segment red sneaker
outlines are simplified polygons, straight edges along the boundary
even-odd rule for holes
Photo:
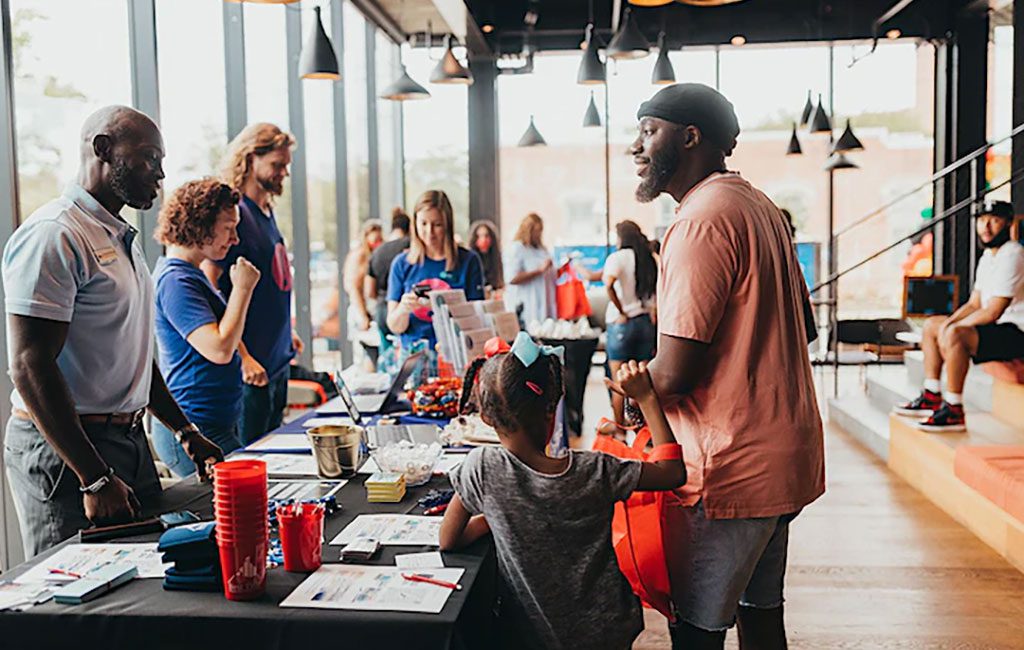
[[[962,405],[953,405],[943,402],[941,406],[932,416],[917,424],[917,428],[923,431],[932,432],[961,432],[966,431],[966,426],[964,410]]]
[[[919,396],[910,402],[894,407],[893,412],[899,415],[922,417],[928,417],[933,415],[941,406],[943,402],[941,394],[927,390],[922,390]]]

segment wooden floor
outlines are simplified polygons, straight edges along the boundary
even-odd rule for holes
[[[826,459],[828,491],[793,522],[786,596],[786,619],[790,648],[803,650],[848,649],[1024,649],[1024,575],[887,469],[883,463],[840,430],[832,428],[827,432]],[[645,609],[646,629],[633,647],[638,650],[671,647],[663,617]],[[589,385],[587,414],[600,409],[601,387]],[[727,648],[736,648],[735,632],[730,632]]]

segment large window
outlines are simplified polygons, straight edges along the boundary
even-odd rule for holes
[[[81,127],[86,117],[100,107],[111,104],[131,105],[131,89],[127,5],[123,0],[95,0],[88,2],[41,3],[33,0],[11,0],[13,65],[21,218],[26,218],[39,206],[60,194],[65,184],[74,179],[79,164]],[[98,38],[94,30],[86,29],[85,25],[103,25],[102,37]]]
[[[164,188],[169,192],[188,180],[219,173],[220,160],[224,153],[227,139],[225,85],[222,7],[202,0],[158,0],[156,7],[161,128],[166,148]],[[191,36],[187,39],[180,37],[186,33]]]
[[[333,82],[326,80],[304,80],[302,84],[304,103],[306,140],[298,153],[305,156],[307,175],[310,253],[311,317],[314,335],[313,346],[313,361],[317,370],[334,371],[341,363],[339,348],[340,338],[346,328],[342,327],[344,319],[339,317],[337,229],[337,218],[333,108]],[[306,34],[316,17],[311,10],[303,10],[302,15],[302,33]],[[322,20],[326,30],[331,23],[330,5],[325,3],[322,10]]]
[[[447,193],[453,205],[457,232],[465,236],[470,219],[490,219],[495,215],[469,215],[468,159],[468,111],[466,86],[456,84],[430,84],[428,79],[443,52],[438,42],[437,47],[405,50],[404,62],[411,77],[429,90],[432,98],[422,101],[410,101],[403,104],[402,110],[404,117],[406,203],[410,211],[418,197],[426,190],[439,189]]]
[[[380,214],[376,216],[386,221],[393,207],[405,205],[402,185],[403,171],[401,167],[402,144],[400,138],[402,103],[377,98],[376,109],[378,124],[378,172]],[[393,81],[398,72],[398,46],[382,32],[378,30],[376,36],[375,54],[376,84],[378,94]]]
[[[278,5],[263,5],[244,3],[245,65],[246,73],[247,117],[249,123],[270,122],[285,130],[289,129],[288,96],[288,64],[285,20],[287,11],[295,11],[295,7]],[[290,248],[292,237],[291,183],[286,182],[283,195],[275,200],[274,211],[277,223]],[[303,155],[297,150],[294,155]]]
[[[1014,35],[1012,23],[1012,4],[1008,9],[991,14],[993,23],[989,48],[988,75],[988,140],[992,141],[1008,135],[1014,127],[1013,120],[1013,67]],[[993,147],[987,159],[986,180],[992,186],[1005,182],[1011,175],[1011,156],[1012,142],[1008,140]],[[991,199],[1010,200],[1010,185],[1008,184],[996,190],[991,195]],[[1024,138],[1018,137],[1017,142],[1023,142]]]

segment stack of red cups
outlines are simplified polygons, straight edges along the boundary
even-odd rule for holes
[[[254,460],[237,460],[218,463],[214,468],[214,508],[216,524],[216,537],[219,550],[225,597],[230,600],[251,600],[261,597],[265,590],[268,541],[268,499],[266,462]]]

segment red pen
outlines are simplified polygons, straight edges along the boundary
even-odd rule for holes
[[[83,576],[77,573],[61,569],[49,569],[49,573],[54,574],[64,575],[79,579]]]
[[[435,579],[427,576],[416,574],[406,574],[402,574],[403,579],[409,581],[426,583],[455,590],[462,590],[462,585],[445,581]]]
[[[424,510],[424,515],[435,515],[444,513],[448,506],[448,503],[438,505]]]

